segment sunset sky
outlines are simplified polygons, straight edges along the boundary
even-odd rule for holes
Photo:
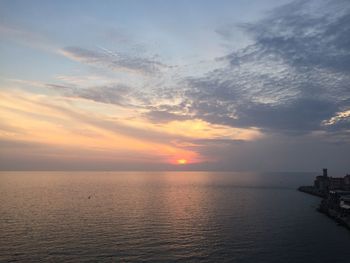
[[[0,169],[5,170],[151,170],[176,169],[274,171],[317,171],[324,167],[339,173],[350,172],[350,1],[344,0],[291,1],[287,0],[187,1],[147,1],[8,1],[0,0]]]

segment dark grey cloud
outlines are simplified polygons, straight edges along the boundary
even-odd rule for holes
[[[93,50],[85,49],[85,48],[70,46],[72,47],[66,47],[62,50],[65,55],[73,59],[92,65],[101,66],[109,68],[113,70],[121,70],[134,72],[136,73],[149,74],[158,72],[161,68],[166,67],[165,65],[154,58],[150,57],[139,57],[112,51],[107,49]]]
[[[254,127],[275,132],[300,134],[322,130],[327,131],[345,129],[350,129],[349,118],[344,118],[340,121],[327,126],[322,125],[338,113],[350,109],[350,1],[295,1],[272,11],[265,19],[253,24],[239,25],[244,31],[252,37],[253,43],[245,48],[231,53],[219,59],[228,62],[227,66],[212,71],[201,77],[189,78],[182,82],[184,91],[180,97],[181,103],[187,105],[180,114],[202,119],[212,123],[216,123],[228,125],[235,127]]]
[[[324,101],[319,99],[301,98],[281,105],[257,104],[248,104],[239,108],[238,113],[239,118],[232,123],[234,124],[244,126],[256,126],[265,129],[271,129],[269,128],[277,129],[286,133],[301,132],[301,133],[309,131],[322,129],[321,124],[324,119],[331,118],[334,113],[337,109],[336,105],[329,101]]]
[[[256,41],[254,46],[258,48],[258,55],[263,56],[272,54],[278,56],[289,65],[294,66],[296,69],[303,70],[316,67],[344,72],[348,72],[350,68],[350,6],[349,2],[341,1],[317,1],[324,4],[312,8],[312,5],[318,3],[315,1],[297,1],[273,11],[272,15],[259,23],[243,26],[247,31],[252,34]]]

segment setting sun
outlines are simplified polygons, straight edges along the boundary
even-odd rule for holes
[[[186,164],[187,162],[188,161],[184,159],[181,159],[177,160],[177,163],[180,164]]]

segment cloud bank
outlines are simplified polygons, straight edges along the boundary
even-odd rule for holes
[[[183,79],[182,83],[185,87],[179,98],[180,103],[172,106],[166,114],[158,114],[168,105],[160,105],[153,111],[149,112],[150,118],[162,121],[166,118],[184,118],[184,114],[191,118],[198,118],[213,123],[228,125],[234,127],[256,127],[268,132],[274,132],[292,134],[303,134],[321,130],[330,131],[349,130],[349,116],[343,114],[341,120],[334,117],[350,110],[350,4],[345,1],[325,1],[321,2],[311,1],[296,1],[272,11],[268,17],[256,23],[240,25],[243,30],[252,37],[253,43],[245,48],[231,53],[218,59],[227,62],[226,66],[209,72],[201,77]],[[180,116],[174,113],[181,110]],[[330,119],[335,120],[324,125]]]

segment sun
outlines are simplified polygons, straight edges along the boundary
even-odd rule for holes
[[[187,160],[185,159],[179,159],[178,158],[177,163],[181,165],[186,164],[187,164]]]

